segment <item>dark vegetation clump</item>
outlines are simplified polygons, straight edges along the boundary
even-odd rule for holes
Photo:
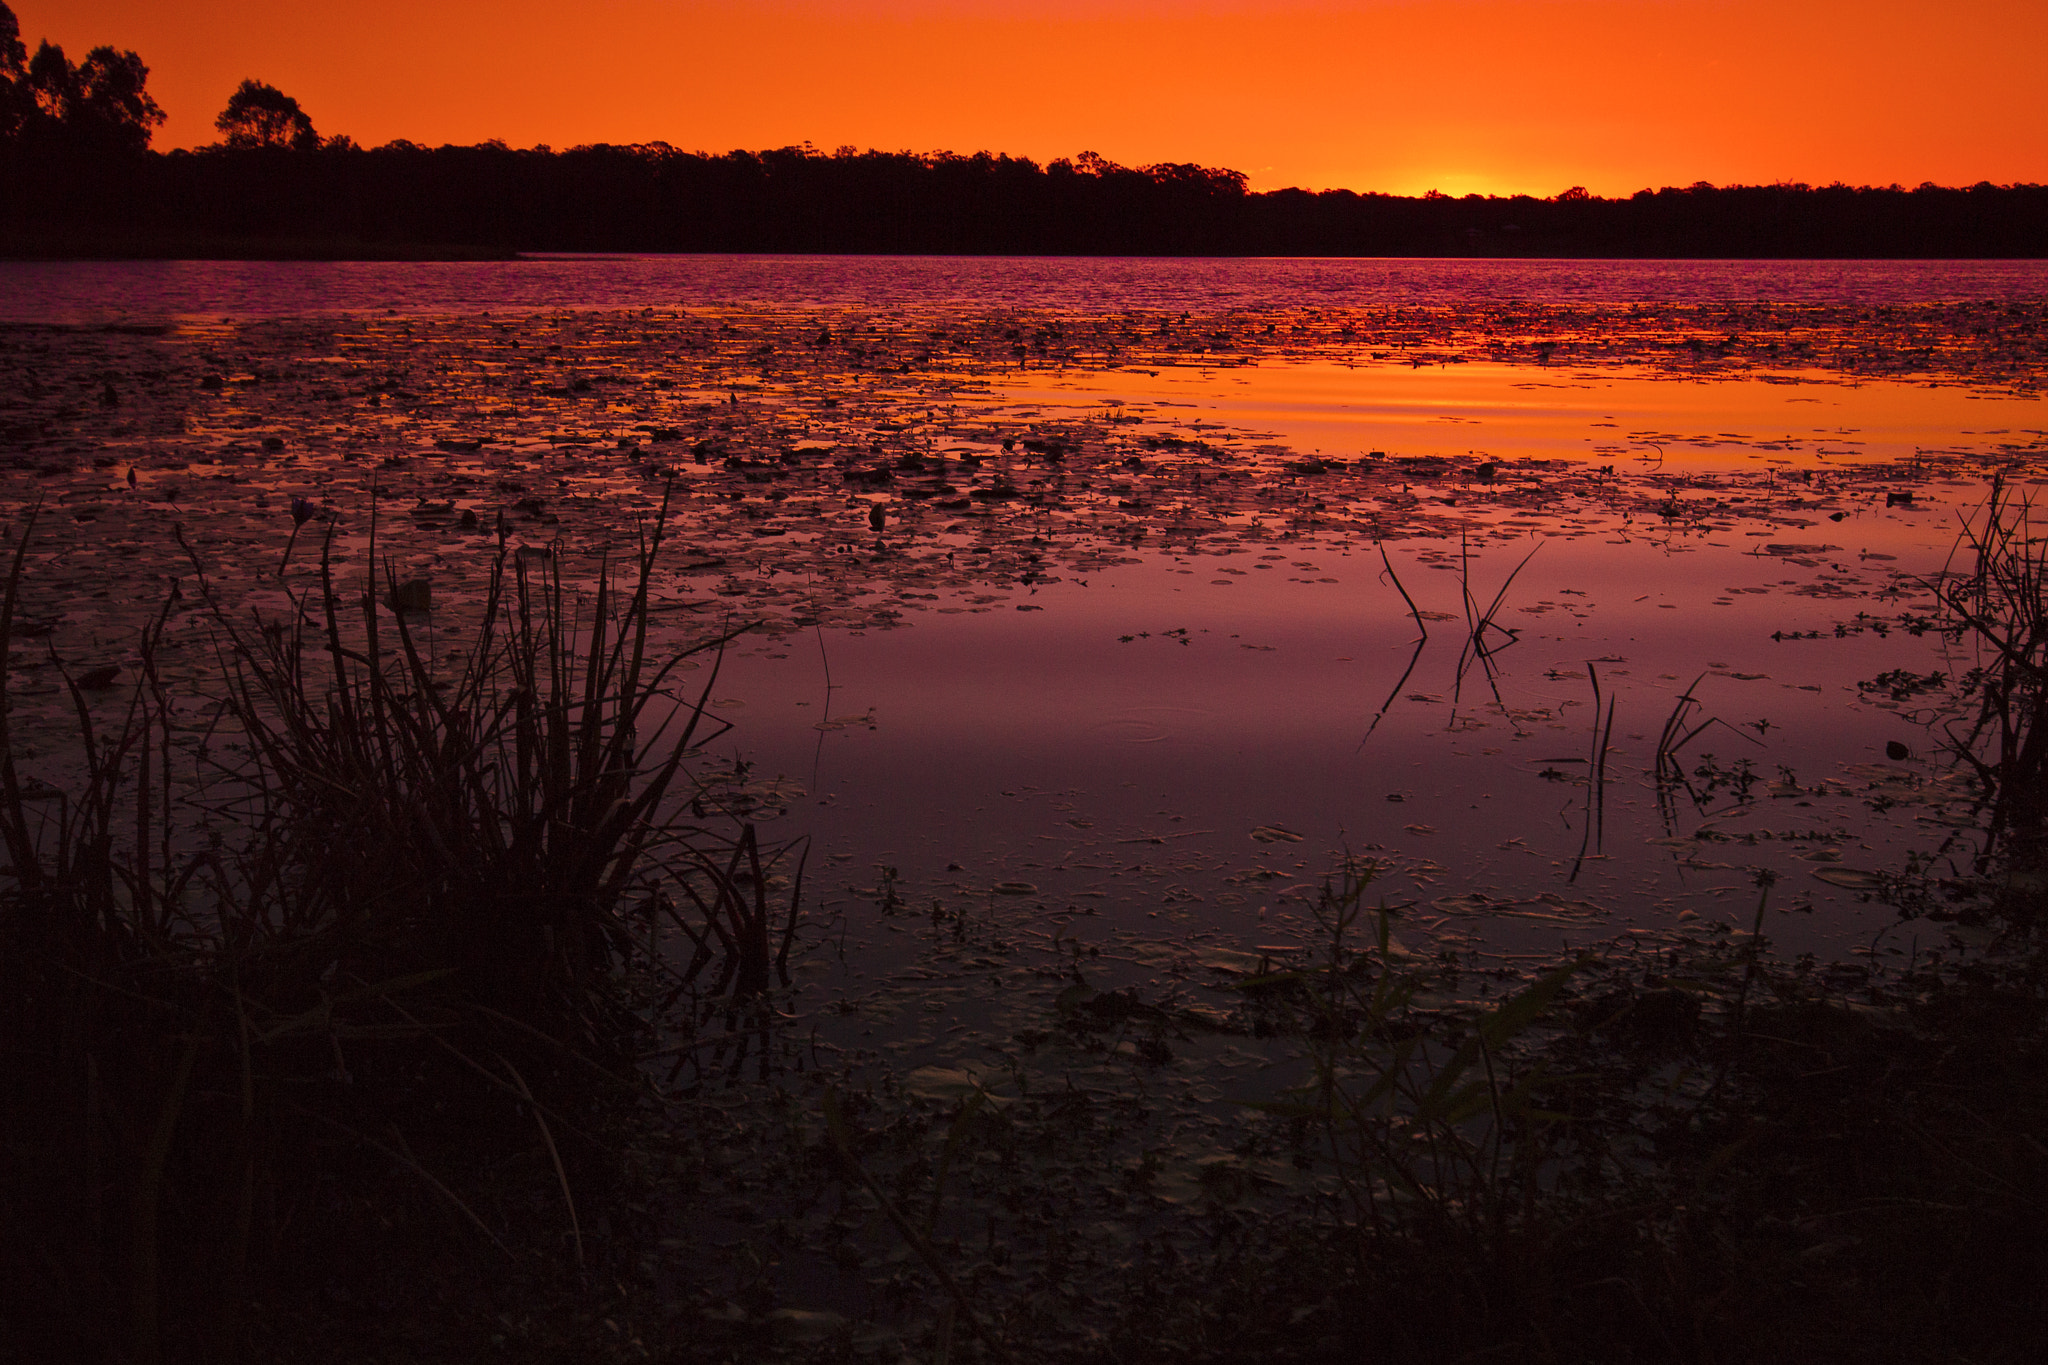
[[[715,918],[747,901],[730,885],[743,860],[757,871],[779,852],[718,827],[716,794],[688,768],[704,700],[672,695],[674,664],[647,652],[647,586],[661,537],[658,523],[621,587],[604,575],[579,611],[556,576],[501,553],[473,639],[450,669],[374,583],[362,584],[359,615],[329,570],[293,619],[244,623],[212,611],[218,664],[197,780],[189,770],[192,706],[157,668],[169,603],[144,632],[133,688],[67,675],[83,761],[68,790],[20,774],[0,677],[0,1093],[0,1358],[139,1361],[361,1357],[398,1346],[429,1352],[480,1350],[501,1314],[564,1294],[580,1306],[620,1256],[625,1179],[614,1139],[652,1100],[634,1057],[721,957],[727,1008],[738,1008],[775,970],[766,925],[687,922],[663,889],[681,886]],[[0,660],[14,640],[32,520],[19,529],[0,607]],[[686,961],[657,944],[674,927],[702,948]]]
[[[1334,1147],[1349,1146],[1341,1197],[1322,1220],[1231,1235],[1213,1262],[1159,1267],[1133,1299],[1122,1336],[1092,1360],[1557,1361],[2014,1361],[2035,1359],[2048,1342],[2048,1241],[2039,1216],[2048,1204],[2048,1052],[2038,954],[2003,969],[1844,991],[1803,972],[1756,969],[1746,998],[1718,999],[1709,975],[1595,985],[1597,970],[1538,1012],[1549,977],[1461,1035],[1433,1022],[1398,1040],[1368,1008],[1350,1040],[1322,1051],[1363,1074],[1337,1106],[1305,1093],[1296,1115]],[[1364,1104],[1389,1073],[1356,1067],[1364,1054],[1422,1065],[1407,1102],[1374,1112]],[[1518,1017],[1547,1038],[1484,1076],[1470,1074]],[[1674,990],[1696,1002],[1674,1011]]]
[[[31,55],[22,39],[17,18],[8,6],[0,3],[0,156],[19,154],[32,161],[39,155],[77,164],[119,164],[145,153],[154,131],[167,117],[146,90],[148,68],[136,53],[105,46],[93,48],[82,62],[73,63],[60,47],[43,40]],[[19,199],[18,181],[11,186],[10,199]]]
[[[857,1121],[824,1099],[835,1178],[897,1232],[938,1315],[918,1353],[950,1342],[956,1358],[1121,1362],[1380,1361],[2025,1361],[2048,1345],[2048,1306],[2039,1293],[2048,1247],[2040,1216],[2048,1196],[2048,1068],[2040,958],[2031,926],[2007,920],[2010,953],[1957,972],[1922,969],[1882,981],[1863,971],[1770,963],[1754,931],[1724,948],[1625,967],[1588,956],[1556,966],[1479,1011],[1445,1005],[1457,968],[1409,956],[1392,935],[1393,917],[1367,908],[1370,868],[1343,871],[1313,905],[1327,945],[1317,963],[1243,978],[1244,1028],[1296,1039],[1308,1068],[1295,1088],[1257,1105],[1271,1127],[1230,1156],[1205,1158],[1177,1202],[1180,1235],[1148,1222],[1146,1195],[1165,1195],[1178,1174],[1146,1158],[1100,1190],[1063,1191],[1064,1209],[1026,1172],[992,1197],[1020,1229],[1120,1209],[1127,1229],[1094,1289],[1111,1297],[1098,1333],[1059,1335],[1049,1303],[1087,1302],[1073,1266],[1090,1255],[1082,1238],[1030,1275],[1002,1274],[1002,1242],[943,1235],[942,1203],[965,1199],[977,1152],[1005,1169],[1029,1164],[1031,1151],[1100,1143],[1116,1121],[1058,1092],[995,1103],[986,1091],[967,1096],[919,1139],[902,1107],[867,1097]],[[1072,990],[1062,1029],[1070,1046],[1112,1030],[1172,1030],[1171,1013],[1131,993]],[[839,1359],[827,1350],[776,1346],[766,1301],[750,1338],[738,1330],[699,1359]],[[1293,1199],[1275,1185],[1275,1161],[1313,1175],[1312,1195]],[[1757,925],[1773,891],[1759,878]]]

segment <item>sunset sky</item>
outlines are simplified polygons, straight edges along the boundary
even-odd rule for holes
[[[1128,165],[1185,160],[1246,171],[1254,187],[1551,194],[1575,184],[1610,196],[1667,184],[2048,182],[2048,5],[2036,0],[1078,0],[346,0],[319,7],[264,0],[12,0],[27,41],[55,40],[76,59],[101,42],[138,51],[151,68],[150,89],[170,117],[154,145],[170,149],[215,141],[212,120],[243,77],[267,81],[299,99],[322,134],[346,133],[367,146],[401,138],[432,145],[501,139],[516,146],[664,140],[689,151],[788,146],[1007,152],[1040,160],[1091,150]]]

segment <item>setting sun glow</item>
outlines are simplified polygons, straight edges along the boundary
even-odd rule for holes
[[[241,79],[265,80],[298,98],[323,135],[347,134],[366,147],[401,138],[428,145],[501,139],[515,146],[664,141],[691,150],[846,144],[890,150],[997,151],[1043,160],[1091,149],[1126,165],[1182,160],[1246,171],[1252,186],[1550,195],[1576,184],[1606,196],[1689,182],[2005,183],[2048,181],[2048,8],[2028,0],[1958,0],[1937,10],[1899,0],[1106,0],[594,0],[576,7],[530,0],[363,0],[346,6],[296,7],[260,0],[24,0],[17,7],[25,37],[59,42],[75,57],[103,42],[140,52],[168,119],[154,145],[167,149],[215,141],[212,121]]]

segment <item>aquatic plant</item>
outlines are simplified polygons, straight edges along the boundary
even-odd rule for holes
[[[1593,731],[1581,844],[1567,879],[1568,883],[1575,882],[1589,852],[1599,853],[1604,837],[1605,800],[1607,761],[1611,752],[1616,699],[1608,696],[1603,717],[1602,696],[1597,670],[1590,661],[1587,667],[1593,695]]]
[[[656,664],[647,655],[645,600],[661,534],[657,521],[624,601],[602,567],[587,618],[573,618],[554,557],[532,569],[500,548],[474,639],[456,676],[439,677],[405,611],[392,611],[389,625],[366,585],[353,631],[338,609],[330,559],[322,556],[323,613],[252,636],[217,609],[228,715],[250,758],[223,771],[224,805],[260,831],[266,866],[236,907],[240,932],[327,930],[368,958],[330,964],[370,979],[419,971],[460,971],[466,993],[553,1035],[596,1041],[611,962],[633,949],[615,915],[649,854],[680,836],[671,796],[705,716],[704,699],[678,706],[666,692],[673,669],[691,654],[715,652],[728,636],[713,637]],[[397,667],[385,664],[387,628],[396,636]]]
[[[601,1255],[579,1210],[578,1187],[609,1181],[604,1114],[650,1097],[634,1057],[701,963],[676,961],[649,910],[684,873],[718,906],[739,907],[738,881],[752,879],[745,936],[695,927],[700,947],[716,937],[744,991],[767,982],[764,859],[751,825],[726,834],[691,813],[702,788],[688,761],[707,721],[704,695],[676,697],[671,678],[689,655],[715,655],[734,632],[709,635],[657,659],[649,644],[649,589],[662,537],[657,518],[621,587],[603,567],[584,610],[575,608],[556,559],[533,571],[501,548],[471,641],[446,671],[403,612],[387,616],[374,579],[343,595],[325,549],[315,598],[289,620],[245,625],[217,604],[202,572],[196,592],[214,637],[213,719],[198,749],[159,662],[175,595],[142,632],[139,677],[122,701],[70,679],[79,772],[69,785],[34,782],[18,770],[11,694],[0,668],[0,1016],[10,1173],[0,1180],[0,1215],[11,1229],[0,1264],[10,1304],[9,1349],[40,1340],[141,1362],[239,1351],[251,1299],[289,1300],[390,1236],[475,1247],[560,1246],[582,1267]],[[0,604],[0,666],[9,662],[34,516],[21,526]],[[296,1214],[314,1197],[325,1211],[316,1229]]]
[[[2048,599],[2048,542],[2039,533],[2030,498],[2014,495],[2001,479],[1993,480],[1979,515],[1963,523],[1955,549],[1967,567],[1949,570],[1929,584],[1948,617],[1947,628],[1975,644],[1985,658],[1972,678],[1977,692],[1975,711],[1966,728],[1948,730],[1949,749],[1978,775],[1987,812],[1985,854],[2001,850],[2038,862],[2048,814]]]
[[[1747,759],[1739,760],[1734,774],[1715,765],[1712,754],[1702,754],[1702,763],[1689,774],[1681,754],[1697,737],[1717,725],[1727,729],[1751,743],[1761,745],[1761,734],[1751,737],[1718,716],[1709,716],[1695,724],[1693,719],[1706,709],[1696,692],[1706,675],[1703,671],[1680,694],[1660,729],[1654,753],[1653,778],[1659,812],[1668,834],[1676,828],[1676,795],[1682,788],[1700,810],[1721,786],[1735,785],[1744,799],[1756,778]],[[1701,778],[1702,786],[1694,787],[1693,777]]]
[[[1541,547],[1540,541],[1509,572],[1486,607],[1481,609],[1473,593],[1470,580],[1470,548],[1468,539],[1461,534],[1459,568],[1461,598],[1465,614],[1468,633],[1462,645],[1455,672],[1456,684],[1453,695],[1461,695],[1463,681],[1470,662],[1476,660],[1481,666],[1496,704],[1505,712],[1507,708],[1499,690],[1494,654],[1520,641],[1519,629],[1500,625],[1497,619],[1513,583]],[[1504,638],[1494,644],[1489,632]]]

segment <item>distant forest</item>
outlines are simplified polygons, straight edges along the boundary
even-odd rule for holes
[[[822,155],[803,149],[694,155],[658,145],[521,151],[498,146],[425,148],[402,143],[377,148],[231,149],[95,156],[0,152],[0,252],[19,255],[402,255],[458,248],[477,255],[533,251],[776,252],[989,254],[1690,257],[2035,257],[2048,255],[2048,186],[1882,189],[1788,186],[1665,189],[1629,197],[1400,197],[1343,190],[1248,192],[1239,173],[1184,164],[1125,169],[1089,156],[1042,165],[1011,156],[881,153]]]
[[[321,138],[294,99],[261,82],[245,81],[216,122],[224,140],[199,150],[156,153],[147,144],[164,115],[146,93],[147,68],[135,53],[99,47],[76,67],[46,42],[29,58],[11,11],[0,3],[0,256],[320,256],[503,255],[525,251],[989,254],[1855,258],[2048,257],[2048,185],[1896,188],[1690,185],[1606,200],[1575,188],[1551,198],[1248,190],[1242,173],[1181,163],[1125,168],[1091,153],[1043,164],[1004,155],[794,149],[708,154],[654,144],[519,150],[498,143],[430,148],[402,141],[366,150],[345,137]]]

